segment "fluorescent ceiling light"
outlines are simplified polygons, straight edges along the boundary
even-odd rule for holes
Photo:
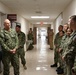
[[[49,18],[49,16],[31,16],[31,18]]]

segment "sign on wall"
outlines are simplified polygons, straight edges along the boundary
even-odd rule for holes
[[[11,21],[17,21],[17,14],[7,14],[7,19],[9,19]]]

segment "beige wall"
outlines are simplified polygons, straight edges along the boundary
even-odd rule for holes
[[[3,22],[5,18],[7,18],[6,14],[7,15],[8,14],[12,14],[10,13],[15,14],[16,13],[17,15],[17,22],[21,23],[22,27],[21,30],[25,33],[27,34],[28,30],[30,26],[29,27],[30,24],[27,20],[18,14],[18,13],[12,10],[2,3],[0,1],[0,12],[6,15],[1,17],[2,18],[2,22]],[[2,23],[2,24],[3,24],[4,23]]]
[[[34,27],[51,27],[51,24],[44,24],[42,25],[38,24],[34,24]]]
[[[61,23],[62,25],[66,23],[67,23],[70,16],[75,15],[76,15],[76,0],[72,0],[72,2],[68,5],[67,6],[62,13],[58,16],[54,22],[54,33],[56,34],[58,31],[58,27]]]
[[[72,1],[66,8],[63,12],[63,24],[67,23],[68,20],[70,16],[75,15],[76,15],[76,0],[72,0]]]
[[[16,12],[12,10],[0,2],[0,12],[4,14],[5,15],[1,15],[0,13],[0,22],[1,26],[0,27],[3,28],[3,23],[5,18],[6,19],[7,18],[7,14],[12,14],[10,13],[14,14],[17,14],[17,22],[21,23],[21,31],[22,31],[27,35],[29,27],[30,27],[30,22],[26,20],[26,19],[21,16]],[[26,43],[25,45],[25,51],[26,49]],[[13,25],[15,26],[15,22]],[[13,28],[15,28],[14,26]]]
[[[0,24],[4,25],[3,24],[3,22],[6,17],[7,19],[7,14],[12,14],[10,13],[15,14],[16,12],[17,16],[17,22],[21,23],[22,27],[21,30],[25,33],[27,34],[28,30],[30,26],[29,20],[28,22],[25,18],[24,18],[18,14],[18,13],[13,10],[12,10],[2,3],[0,1],[0,12],[6,15],[2,16],[4,15],[1,16],[0,14],[1,18],[0,16]],[[3,27],[3,26],[2,25],[2,27]]]
[[[6,6],[0,2],[0,12],[5,13],[3,14],[11,13],[11,9]]]
[[[62,25],[63,22],[62,21],[63,17],[62,19],[62,12],[56,19],[54,22],[54,31],[55,35],[58,31],[59,24],[60,25]]]
[[[3,23],[5,18],[6,19],[7,18],[6,15],[7,13],[11,13],[11,9],[10,9],[6,6],[0,2],[0,27],[3,28]]]

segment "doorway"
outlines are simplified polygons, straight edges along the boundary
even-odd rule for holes
[[[40,43],[45,43],[43,44],[47,43],[47,37],[46,39],[47,35],[47,27],[38,27],[37,30],[37,44]]]

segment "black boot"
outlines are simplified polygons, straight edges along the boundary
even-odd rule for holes
[[[60,70],[61,69],[60,65],[59,67],[57,67],[56,71]]]
[[[49,67],[57,67],[57,64],[54,64]]]
[[[57,70],[57,74],[63,74],[64,72],[62,68],[60,68]]]

